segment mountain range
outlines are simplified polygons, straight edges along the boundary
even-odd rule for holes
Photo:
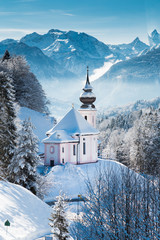
[[[149,36],[150,46],[142,42],[138,37],[129,44],[124,44],[114,45],[108,44],[108,45],[85,33],[80,33],[73,31],[62,31],[55,29],[51,29],[45,34],[41,35],[35,32],[27,35],[22,38],[18,41],[11,39],[7,39],[0,42],[0,55],[1,57],[7,48],[11,54],[21,55],[25,56],[26,59],[32,70],[39,79],[52,79],[64,77],[67,78],[75,78],[76,75],[79,78],[85,74],[86,70],[86,66],[89,65],[91,73],[96,69],[103,67],[104,63],[109,62],[115,63],[121,61],[125,61],[134,57],[145,55],[150,49],[150,47],[154,47],[160,45],[160,35],[155,29]]]
[[[11,55],[23,55],[26,59],[32,71],[40,81],[49,98],[61,99],[63,104],[71,99],[74,103],[78,103],[77,92],[79,95],[82,84],[82,80],[85,81],[86,67],[88,64],[90,71],[90,81],[95,80],[93,84],[98,101],[99,106],[115,105],[128,103],[126,100],[130,102],[140,99],[147,99],[159,96],[160,85],[160,34],[155,30],[150,34],[148,36],[149,43],[148,45],[143,42],[137,37],[131,43],[115,45],[106,44],[91,36],[85,33],[73,31],[63,31],[56,29],[51,29],[45,34],[41,35],[35,32],[27,35],[19,40],[7,39],[0,42],[0,57],[2,57],[6,49],[8,49]],[[132,84],[132,92],[131,87],[125,84]]]

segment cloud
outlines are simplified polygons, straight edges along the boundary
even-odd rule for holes
[[[16,0],[16,2],[20,2],[21,4],[21,2],[23,3],[27,2],[25,3],[30,2],[34,2],[38,0]]]
[[[68,16],[72,16],[71,17],[76,15],[69,13],[63,13],[62,15]]]
[[[3,16],[8,16],[15,15],[13,16],[23,15],[24,17],[24,15],[28,16],[29,14],[29,16],[33,15],[37,15],[46,14],[49,12],[45,11],[35,11],[21,12],[9,12],[5,11],[7,12],[3,11],[0,11],[0,17]]]
[[[37,32],[40,34],[43,34],[47,32],[49,30],[47,29],[28,29],[12,28],[0,28],[0,41],[5,39],[8,38],[19,39],[23,37],[24,37],[24,35],[32,33],[36,31]]]
[[[71,17],[76,16],[74,14],[70,13],[68,13],[70,12],[66,10],[65,12],[65,10],[57,9],[51,9],[50,11],[55,14],[67,16]]]
[[[6,29],[0,28],[0,33],[4,33],[7,32],[5,33],[12,32],[20,32],[27,33],[31,32],[31,30],[23,29],[7,28]]]
[[[4,11],[0,11],[0,16],[5,16],[12,15],[16,15],[18,13],[14,12],[10,12]]]

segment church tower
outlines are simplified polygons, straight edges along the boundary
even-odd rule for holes
[[[86,83],[83,89],[83,93],[80,96],[80,100],[82,103],[81,107],[80,107],[79,111],[83,117],[87,120],[89,124],[96,128],[96,113],[97,111],[94,104],[92,103],[94,103],[96,99],[95,95],[92,91],[93,89],[90,83],[89,78],[89,69],[87,66],[87,76]]]

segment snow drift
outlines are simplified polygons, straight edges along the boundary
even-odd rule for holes
[[[30,192],[24,188],[20,186],[7,182],[1,181],[0,184],[0,239],[3,240],[32,240],[44,235],[50,233],[50,228],[48,224],[51,211],[51,208]],[[7,228],[4,224],[6,220],[10,220],[9,221],[11,225]]]

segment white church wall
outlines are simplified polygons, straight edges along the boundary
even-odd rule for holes
[[[77,143],[64,143],[60,144],[60,163],[62,164],[66,164],[64,163],[69,162],[75,164],[77,163]],[[73,151],[73,146],[75,146],[75,151]]]
[[[77,164],[77,143],[69,143],[69,155],[68,153],[69,158],[68,161],[73,164]]]
[[[78,110],[83,117],[87,120],[89,124],[95,128],[96,128],[96,114],[97,110],[95,109],[87,109],[89,110],[85,109],[80,109]]]
[[[97,135],[84,135],[86,136],[81,136],[80,139],[80,158],[79,162],[80,164],[95,162],[97,161]],[[85,150],[84,148],[85,146]]]
[[[45,146],[45,165],[50,165],[50,162],[51,160],[54,161],[54,165],[56,165],[60,164],[59,159],[59,144],[55,144],[54,142],[54,144],[46,143]]]

